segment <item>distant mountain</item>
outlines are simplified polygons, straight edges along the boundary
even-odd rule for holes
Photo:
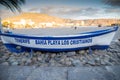
[[[3,21],[8,20],[12,22],[20,21],[21,19],[25,19],[26,20],[30,19],[34,22],[38,23],[43,22],[54,22],[63,23],[64,21],[64,19],[52,16],[46,15],[48,14],[34,13],[23,13],[17,16],[12,17],[4,19]]]
[[[4,19],[3,21],[2,19],[2,22],[4,26],[8,26],[11,28],[24,28],[22,27],[27,28],[32,28],[30,27],[34,28],[34,26],[41,27],[56,27],[65,26],[63,27],[72,26],[96,26],[100,25],[105,26],[110,26],[112,24],[120,24],[120,19],[96,19],[80,20],[65,19],[61,18],[52,16],[46,14],[36,13],[23,13],[17,16],[12,17]],[[22,23],[22,20],[26,21],[26,24],[24,25],[19,25],[18,27],[18,22],[19,24]],[[12,27],[10,27],[11,25]]]
[[[120,19],[88,19],[86,20],[74,20],[73,23],[75,24],[80,23],[86,26],[96,26],[100,25],[105,26],[109,26],[113,24],[120,24]]]

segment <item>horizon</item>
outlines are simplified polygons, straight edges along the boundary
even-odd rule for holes
[[[20,15],[27,14],[29,15],[34,14],[40,14],[41,15],[42,14],[47,15],[53,17],[60,18],[61,19],[65,19],[78,20],[90,20],[103,19],[115,19],[119,20],[120,18],[110,18],[112,17],[108,18],[103,17],[101,18],[87,18],[77,19],[65,18],[59,16],[55,16],[43,13],[30,12],[25,12],[21,13],[17,15],[12,16],[5,18],[4,18],[1,20],[11,19],[15,17],[22,16]],[[23,17],[22,19],[24,19]]]
[[[90,0],[92,1],[86,0],[56,0],[58,1],[54,0],[44,0],[46,1],[38,0],[26,0],[26,4],[22,6],[21,7],[22,11],[21,13],[29,12],[34,13],[40,13],[47,14],[51,16],[54,16],[62,18],[78,20],[89,19],[99,19],[103,18],[108,19],[120,19],[119,12],[120,14],[120,9],[118,7],[110,6],[102,2],[102,0]],[[11,17],[11,16],[15,17],[14,16],[21,14],[17,12],[15,14],[13,13],[9,10],[4,7],[1,7],[0,10],[1,13],[0,16],[2,19]]]

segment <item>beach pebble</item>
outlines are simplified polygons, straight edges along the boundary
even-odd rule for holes
[[[26,62],[28,58],[24,57],[21,59],[22,62]]]
[[[37,55],[41,55],[43,53],[39,51],[36,52]]]
[[[67,61],[65,65],[68,66],[69,66],[73,63],[71,61]]]
[[[49,55],[45,60],[46,63],[49,63],[50,59],[51,59]]]
[[[64,59],[65,63],[63,63],[67,66],[69,66],[73,63],[70,61],[70,58],[66,58]]]
[[[95,60],[96,63],[100,63],[100,58],[98,57],[96,57]]]
[[[95,60],[91,59],[93,60],[88,60],[88,62],[86,62],[92,66],[95,66]]]
[[[33,53],[33,57],[30,57],[29,52],[25,52],[18,54],[20,53],[13,53],[9,51],[1,44],[0,49],[0,65],[9,65],[26,66],[38,66],[42,67],[42,66],[46,67],[48,66],[57,67],[55,66],[59,67],[62,66],[66,67],[71,66],[72,68],[72,66],[76,67],[83,66],[99,66],[103,65],[101,66],[110,65],[120,65],[120,42],[113,42],[110,47],[106,50],[93,50],[93,53],[91,54],[87,54],[88,52],[88,50],[83,50],[67,52],[57,52],[59,53],[46,52],[34,51]]]
[[[64,65],[65,63],[65,59],[63,58],[58,62]]]
[[[1,63],[1,65],[9,66],[9,63],[8,62],[5,62]]]
[[[69,57],[73,56],[77,53],[74,51],[72,52],[68,52],[65,54]]]
[[[83,66],[82,62],[79,61],[81,60],[73,60],[72,63],[72,65],[76,67],[80,67]]]
[[[54,53],[52,55],[51,53],[51,58],[53,58],[57,55]]]
[[[35,58],[34,56],[32,59],[33,62],[36,62],[37,60],[36,56]]]
[[[41,56],[38,56],[37,59],[38,61],[42,61],[42,60]]]
[[[30,56],[30,55],[27,51],[24,55],[27,57]]]
[[[6,55],[2,56],[3,61],[4,60],[6,60],[10,57],[7,55]]]
[[[31,59],[27,59],[25,63],[25,65],[29,65],[33,62],[32,61]]]
[[[11,57],[7,60],[11,63],[16,61],[15,57]]]
[[[55,61],[60,61],[62,58],[62,56],[60,55],[56,55],[54,58]]]
[[[17,66],[18,64],[18,62],[16,61],[14,62],[12,62],[11,65],[13,66]]]
[[[79,54],[83,55],[87,52],[85,50],[81,50],[80,49]]]
[[[103,65],[107,64],[106,63],[102,58],[100,64]]]

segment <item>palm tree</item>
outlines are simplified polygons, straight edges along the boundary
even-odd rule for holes
[[[20,12],[21,10],[20,6],[25,3],[25,0],[0,0],[0,6],[2,6],[2,5],[9,9],[13,12],[17,11],[16,10]],[[1,17],[0,19],[0,33],[2,29],[1,22]]]
[[[103,0],[103,2],[112,6],[120,7],[120,0]]]
[[[0,0],[0,7],[2,5],[9,9],[13,12],[17,11],[16,10],[20,12],[21,10],[20,6],[25,3],[25,0]]]

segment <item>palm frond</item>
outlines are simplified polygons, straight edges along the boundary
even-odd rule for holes
[[[25,0],[0,0],[0,4],[11,10],[13,12],[17,11],[16,10],[20,12],[21,10],[20,6],[24,4],[25,2]]]
[[[119,6],[120,8],[120,0],[103,0],[103,2],[112,6]]]

